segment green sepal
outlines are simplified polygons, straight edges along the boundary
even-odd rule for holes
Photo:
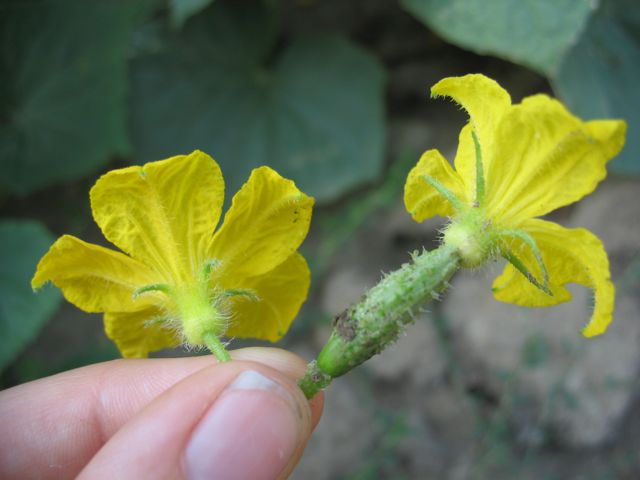
[[[476,194],[475,207],[483,205],[485,194],[485,187],[484,170],[481,147],[480,143],[475,131],[472,131],[472,136],[474,144],[475,149],[476,163]]]
[[[549,279],[548,272],[544,263],[541,252],[535,240],[530,234],[523,230],[517,229],[512,229],[510,230],[503,230],[498,232],[499,237],[503,237],[508,236],[518,238],[530,248],[534,256],[542,274],[542,283],[539,282],[526,268],[519,259],[517,260],[524,269],[524,271],[521,269],[506,256],[505,255],[505,251],[510,256],[516,258],[514,254],[503,247],[503,256],[508,260],[520,271],[525,275],[530,282],[547,294],[552,295],[551,291],[548,287],[549,283]],[[534,278],[535,282],[530,279]]]
[[[170,321],[171,317],[167,316],[161,316],[159,317],[155,317],[145,321],[144,324],[145,327],[149,327],[157,325],[167,324]]]
[[[150,292],[154,292],[158,291],[167,294],[171,293],[172,290],[170,286],[166,284],[149,284],[151,285],[146,285],[135,290],[132,296],[135,299],[141,295]]]
[[[250,289],[228,289],[223,291],[222,295],[226,298],[230,298],[238,296],[241,296],[248,299],[252,301],[258,302],[262,299],[252,290]]]
[[[456,195],[443,185],[434,178],[430,176],[426,175],[422,177],[425,181],[427,183],[435,189],[453,206],[455,210],[459,212],[464,209],[464,204]]]
[[[526,279],[536,287],[548,295],[553,296],[553,294],[549,288],[545,285],[540,283],[530,271],[526,267],[521,260],[510,251],[506,249],[502,251],[502,256],[508,261],[521,273],[525,276]]]

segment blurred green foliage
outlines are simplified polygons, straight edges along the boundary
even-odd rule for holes
[[[133,64],[133,140],[140,160],[151,160],[199,148],[213,155],[221,166],[230,192],[237,190],[254,167],[267,164],[286,177],[294,179],[299,187],[320,201],[330,200],[354,187],[376,178],[381,173],[385,141],[383,98],[384,72],[376,59],[346,39],[335,35],[306,37],[294,40],[283,49],[277,49],[277,21],[274,9],[256,0],[252,2],[217,2],[205,13],[190,20],[180,34],[170,36],[164,52],[139,58]]]
[[[525,65],[544,74],[550,74],[554,72],[568,51],[575,42],[595,7],[595,3],[590,0],[401,0],[405,8],[447,40],[481,54],[492,54]]]
[[[30,279],[40,258],[48,249],[54,238],[40,223],[29,221],[5,221],[0,222],[0,372],[19,353],[22,348],[36,336],[40,329],[60,304],[61,294],[55,288],[45,287],[35,296],[30,286]]]
[[[619,156],[611,162],[611,171],[620,174],[640,174],[640,98],[637,85],[640,74],[640,4],[635,0],[604,0],[596,13],[592,15],[580,39],[567,54],[557,72],[550,78],[555,91],[575,113],[587,118],[624,118],[628,123],[628,128],[626,146]]]
[[[0,187],[17,194],[27,194],[54,182],[74,180],[94,172],[115,154],[122,155],[129,153],[129,142],[126,124],[127,54],[130,35],[141,8],[139,4],[119,0],[107,2],[87,2],[83,0],[34,1],[2,2],[0,21]]]
[[[188,18],[192,16],[207,7],[214,0],[169,0],[170,15],[172,24],[179,29]]]

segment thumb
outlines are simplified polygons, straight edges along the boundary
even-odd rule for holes
[[[311,432],[311,414],[309,404],[293,379],[263,364],[236,360],[203,369],[184,379],[158,397],[120,429],[102,448],[81,473],[79,478],[116,478],[257,479],[272,479],[285,477],[293,468],[299,459]]]

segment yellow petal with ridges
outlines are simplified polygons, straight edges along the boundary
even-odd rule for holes
[[[465,194],[469,204],[477,199],[475,179],[476,175],[476,155],[475,146],[472,135],[473,128],[470,122],[461,129],[459,136],[457,149],[454,164],[460,180],[464,186]],[[469,169],[465,166],[473,167],[472,173],[467,172],[467,177],[462,176],[458,170],[457,170],[460,165],[464,172]]]
[[[32,286],[35,290],[50,281],[60,288],[68,301],[86,312],[124,311],[122,312],[137,310],[151,303],[155,299],[150,295],[133,300],[133,292],[141,286],[160,282],[159,275],[145,265],[121,253],[96,245],[88,243],[69,235],[64,235],[58,239],[40,261],[32,281]]]
[[[534,286],[519,272],[512,265],[507,265],[504,271],[494,282],[494,294],[497,299],[509,303],[533,307],[553,305],[570,299],[571,295],[563,286],[569,283],[577,283],[592,289],[594,293],[594,309],[591,319],[583,331],[584,336],[590,337],[604,333],[612,320],[614,304],[615,290],[610,278],[608,258],[602,243],[594,234],[583,228],[568,229],[552,222],[536,219],[532,219],[523,223],[521,227],[535,239],[542,253],[543,259],[549,273],[549,281],[553,296],[546,295]],[[512,250],[525,264],[534,275],[541,274],[529,250],[517,240],[513,240]]]
[[[178,333],[162,322],[163,311],[156,308],[147,308],[147,309],[126,313],[105,313],[104,318],[104,325],[107,336],[115,342],[124,358],[146,358],[149,353],[167,348],[173,348],[181,343]]]
[[[280,339],[288,330],[290,325],[296,316],[307,295],[310,283],[310,273],[305,260],[299,253],[294,253],[291,257],[271,271],[260,276],[244,279],[240,287],[253,290],[259,296],[259,301],[238,297],[233,297],[232,314],[227,336],[247,338],[255,338],[267,340],[274,342]]]
[[[508,110],[511,104],[511,99],[509,93],[493,80],[481,74],[470,74],[460,77],[449,77],[442,80],[432,87],[431,92],[433,97],[443,96],[450,97],[468,112],[470,119],[470,124],[478,137],[483,155],[485,178],[491,166],[494,133],[502,117]],[[471,143],[471,155],[457,155],[454,163],[456,170],[469,186],[475,187],[476,170],[474,149]]]
[[[242,278],[259,275],[268,272],[283,262],[295,252],[306,236],[309,228],[314,200],[300,191],[291,180],[286,179],[268,167],[261,167],[253,170],[249,179],[233,198],[232,204],[225,216],[223,224],[210,242],[209,257],[221,261],[220,276],[231,275],[235,278]]]
[[[445,217],[453,215],[454,211],[452,204],[424,179],[429,176],[446,188],[462,202],[466,204],[467,200],[464,185],[462,180],[443,156],[437,150],[433,149],[424,153],[417,164],[408,175],[404,190],[404,205],[415,221],[420,222],[436,215]]]
[[[590,135],[597,141],[598,146],[602,151],[602,153],[606,158],[611,159],[618,155],[624,146],[627,127],[626,122],[619,120],[592,120],[585,123]]]
[[[492,166],[486,177],[486,206],[489,216],[498,222],[515,225],[524,220],[545,214],[560,207],[574,202],[593,191],[597,185],[606,175],[605,165],[620,149],[624,141],[626,125],[621,121],[583,122],[569,113],[561,103],[543,94],[525,98],[521,104],[513,106],[504,116],[496,132],[494,155],[489,160]]]
[[[177,156],[164,160],[112,171],[101,177],[91,191],[91,205],[94,217],[107,239],[128,254],[160,272],[166,283],[180,283],[192,277],[206,259],[208,243],[218,222],[224,199],[224,182],[218,165],[211,157],[198,150],[187,156]]]

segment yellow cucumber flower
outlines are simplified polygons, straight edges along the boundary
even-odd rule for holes
[[[184,343],[191,346],[211,345],[207,337],[224,335],[276,341],[285,334],[307,295],[310,279],[307,263],[297,250],[308,231],[314,199],[299,191],[291,180],[284,179],[268,167],[257,168],[235,196],[220,228],[216,231],[224,201],[224,181],[218,164],[204,152],[196,151],[191,154],[112,171],[102,176],[91,189],[90,196],[93,217],[107,239],[124,253],[88,243],[69,235],[59,238],[39,263],[31,284],[35,290],[50,281],[60,288],[67,300],[86,312],[103,312],[106,332],[125,357],[146,357],[150,352]]]
[[[509,94],[494,81],[482,75],[475,74],[443,79],[431,88],[432,97],[448,96],[464,108],[469,116],[469,122],[461,131],[453,168],[437,150],[426,151],[407,177],[404,199],[406,207],[416,221],[420,222],[435,215],[452,218],[444,233],[443,241],[458,250],[463,266],[474,267],[500,255],[510,262],[493,284],[494,295],[500,301],[533,307],[553,305],[570,300],[571,294],[564,286],[575,281],[594,290],[594,313],[582,333],[589,337],[603,333],[613,318],[614,287],[610,279],[608,258],[601,242],[593,233],[581,228],[569,229],[552,222],[536,218],[589,195],[606,176],[605,164],[618,154],[624,144],[626,124],[619,120],[582,121],[571,114],[560,102],[545,95],[536,95],[525,98],[520,104],[512,104]]]

